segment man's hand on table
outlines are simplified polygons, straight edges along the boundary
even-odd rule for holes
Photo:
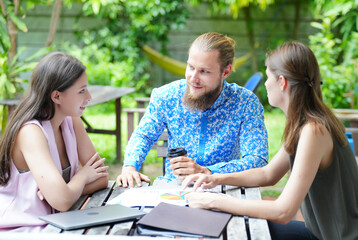
[[[136,183],[138,187],[141,187],[142,186],[141,181],[144,180],[144,181],[149,183],[150,181],[149,177],[136,171],[136,168],[132,166],[125,166],[124,168],[123,166],[122,172],[117,178],[117,184],[119,187],[123,187],[127,188],[128,187],[133,188],[134,186],[134,182]]]
[[[170,159],[170,167],[173,171],[173,174],[179,177],[179,179],[183,180],[188,175],[194,174],[197,173],[211,174],[211,171],[206,167],[202,166],[197,163],[192,159],[184,156],[180,157],[178,157]]]

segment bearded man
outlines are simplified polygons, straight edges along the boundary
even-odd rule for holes
[[[150,102],[145,114],[130,139],[125,151],[125,157],[122,172],[117,179],[118,186],[133,187],[135,183],[140,187],[142,180],[150,182],[148,176],[138,172],[150,149],[166,128],[168,132],[168,148],[184,148],[188,153],[184,156],[165,160],[165,178],[171,179],[176,178],[184,179],[187,175],[201,172],[207,174],[236,172],[258,167],[264,167],[268,161],[268,153],[267,132],[264,124],[263,107],[254,93],[234,83],[228,83],[225,79],[230,75],[234,58],[234,40],[219,33],[210,32],[201,35],[194,41],[189,49],[185,79],[175,81],[153,90]]]

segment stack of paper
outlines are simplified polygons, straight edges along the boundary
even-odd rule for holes
[[[182,206],[186,206],[187,204],[185,197],[187,193],[191,192],[191,189],[180,190],[179,188],[175,189],[161,189],[150,187],[144,188],[133,188],[129,189],[123,193],[109,201],[107,204],[119,204],[130,207],[141,206],[157,206],[161,202],[163,202]]]

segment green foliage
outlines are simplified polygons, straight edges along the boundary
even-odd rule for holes
[[[39,50],[34,54],[27,58],[22,60],[19,60],[20,55],[24,52],[26,48],[22,47],[14,57],[10,63],[6,52],[0,54],[0,61],[1,65],[0,72],[0,91],[2,94],[1,98],[9,98],[14,97],[15,92],[22,92],[23,83],[27,83],[29,79],[24,79],[18,76],[22,73],[28,72],[33,70],[37,63],[33,61],[40,57],[49,52],[53,48],[43,48]]]
[[[27,72],[32,71],[36,64],[35,60],[40,57],[49,52],[52,48],[43,48],[39,50],[34,54],[27,58],[23,59],[20,58],[21,54],[26,50],[25,46],[19,49],[13,57],[9,52],[11,48],[16,50],[17,46],[12,46],[9,33],[8,34],[7,28],[10,20],[15,24],[16,28],[24,32],[27,32],[27,26],[15,13],[15,7],[12,1],[4,1],[2,7],[4,8],[0,12],[0,66],[1,64],[0,73],[0,99],[11,98],[15,96],[15,93],[19,93],[23,92],[24,83],[28,83],[28,79],[24,79],[20,74]],[[5,109],[1,113],[1,131],[4,132],[7,120],[7,113]],[[20,5],[18,11],[23,14],[24,10]],[[40,1],[27,1],[36,3]]]
[[[243,11],[243,8],[253,7],[251,8],[254,9],[260,8],[264,12],[270,5],[274,4],[275,0],[244,0],[246,1],[238,0],[205,0],[201,1],[197,0],[184,0],[193,6],[197,6],[199,7],[204,4],[208,7],[208,16],[229,16],[231,15],[233,19],[237,19],[239,14],[240,10]],[[267,95],[265,86],[262,83],[256,94],[267,111],[273,109],[268,103]],[[262,41],[266,35],[265,31],[270,31],[270,30],[277,25],[273,24],[273,20],[271,20],[268,25],[264,27],[266,29],[257,40],[252,45],[253,49],[257,49],[251,52],[251,53],[257,50]],[[245,64],[247,65],[240,68],[240,77],[243,79],[248,79],[253,73],[253,65],[250,59],[251,64]],[[265,73],[265,55],[260,55],[256,54],[256,59],[258,64],[258,71]],[[269,46],[265,48],[275,47],[279,44],[277,42],[273,43],[269,41],[264,44]],[[233,78],[234,74],[230,74],[232,75],[227,79],[230,81],[235,82],[240,85],[244,84]],[[250,19],[249,22],[250,30],[252,30],[254,36],[253,25],[253,19]],[[283,42],[287,40],[283,39],[280,41]],[[247,28],[246,31],[250,31]]]
[[[31,71],[35,68],[37,62],[33,61],[51,51],[51,47],[39,49],[36,53],[25,59],[19,61],[19,56],[24,52],[26,48],[22,47],[14,57],[12,61],[10,62],[6,51],[0,53],[0,66],[1,64],[0,73],[0,99],[11,98],[15,96],[15,93],[19,93],[23,92],[24,83],[28,83],[29,80],[21,77],[19,74]],[[1,132],[3,133],[5,129],[7,121],[7,112],[4,107],[1,113]]]
[[[358,78],[357,74],[358,66],[358,1],[342,0],[329,1],[321,0],[315,0],[314,12],[318,21],[311,24],[320,30],[317,34],[310,36],[310,45],[316,56],[321,70],[323,85],[322,89],[324,100],[334,108],[347,108],[351,106],[358,108]],[[353,98],[347,93],[354,93]]]
[[[70,54],[80,60],[86,67],[86,71],[89,81],[90,85],[104,85],[121,86],[143,88],[146,83],[145,81],[148,77],[148,73],[143,73],[141,77],[137,81],[133,81],[133,73],[135,70],[134,64],[128,65],[126,61],[112,61],[111,51],[107,48],[99,48],[96,44],[92,44],[85,46],[81,48],[76,45],[71,45],[68,43],[64,43],[62,46],[62,50]]]
[[[284,114],[280,109],[274,107],[270,112],[266,111],[264,113],[265,120],[265,124],[268,134],[269,156],[269,160],[270,162],[277,153],[280,149],[282,145],[282,136],[285,128],[286,118]],[[281,179],[280,179],[278,183],[272,186],[261,188],[263,196],[279,196],[286,183],[288,178],[288,173]]]
[[[269,154],[269,160],[271,160],[277,152],[278,152],[282,145],[282,137],[285,126],[286,119],[284,114],[280,109],[276,108],[269,112],[264,112],[265,121],[265,125],[267,129],[268,134]]]
[[[116,121],[115,120],[115,109],[114,111],[115,103],[113,102],[107,102],[99,105],[88,107],[84,113],[84,116],[88,122],[90,122],[93,127],[100,129],[114,130]],[[114,135],[91,133],[88,134],[95,147],[102,157],[106,158],[106,164],[116,164],[116,138]],[[121,137],[122,149],[122,158],[124,155],[124,151],[128,141],[127,130],[127,118],[126,114],[122,114],[121,117],[122,132]],[[157,158],[155,150],[151,149],[146,158],[146,164],[150,164],[157,163],[161,162],[161,159]],[[112,111],[103,111],[103,108],[112,109]]]
[[[269,5],[274,3],[274,0],[220,0],[207,0],[203,1],[195,0],[185,0],[188,2],[193,5],[199,5],[203,3],[208,3],[210,7],[210,12],[213,14],[231,14],[235,20],[236,18],[237,20],[240,9],[241,8],[248,7],[250,4],[257,5],[261,8],[260,9],[264,11]]]
[[[17,28],[23,32],[27,32],[28,30],[27,26],[21,19],[26,16],[25,11],[32,8],[37,4],[41,4],[44,5],[49,4],[54,0],[27,0],[25,1],[19,0],[18,10],[14,3],[16,1],[6,0],[2,0],[3,4],[1,5],[0,18],[0,48],[2,53],[10,48],[10,39],[7,32],[7,26],[9,19],[15,24]]]
[[[116,138],[114,135],[89,133],[89,136],[95,147],[102,157],[106,158],[106,164],[110,163],[114,163],[116,159]],[[84,113],[86,120],[90,122],[92,126],[93,126],[99,129],[106,129],[111,130],[115,129],[115,115],[113,111],[111,114],[103,113],[97,106],[93,106],[88,108]],[[127,142],[124,135],[122,134],[121,140]],[[92,108],[96,108],[97,110],[96,112],[92,111],[87,111]],[[122,118],[122,122],[124,123],[125,119]]]
[[[52,49],[50,48],[44,48],[37,51],[36,53],[25,59],[21,59],[21,55],[26,50],[25,46],[16,51],[15,56],[10,56],[10,49],[17,49],[17,46],[12,46],[9,33],[8,32],[8,26],[10,21],[14,23],[17,29],[23,32],[27,32],[28,28],[21,18],[20,16],[25,16],[25,10],[19,0],[20,5],[16,8],[13,1],[5,0],[3,3],[0,13],[0,62],[1,66],[0,71],[0,98],[7,98],[14,97],[15,92],[22,92],[23,83],[27,82],[29,80],[20,78],[21,73],[32,71],[36,64],[33,61],[47,53]],[[29,0],[24,4],[27,8],[31,8],[36,4],[47,4],[51,2],[50,0]]]
[[[84,46],[81,51],[77,48],[78,55],[82,55],[84,59],[90,74],[91,83],[104,84],[109,84],[117,86],[135,87],[139,91],[148,95],[151,90],[146,83],[149,78],[148,70],[149,62],[141,50],[141,46],[151,41],[159,42],[163,49],[168,40],[167,36],[170,30],[182,28],[189,13],[183,5],[183,0],[172,1],[156,0],[150,0],[140,1],[130,0],[126,1],[120,0],[103,1],[93,0],[83,1],[83,13],[88,16],[93,16],[98,19],[100,23],[98,28],[84,31],[79,33]]]

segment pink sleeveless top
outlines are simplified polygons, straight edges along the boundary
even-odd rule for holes
[[[19,172],[15,165],[11,161],[11,176],[7,186],[0,186],[0,231],[9,231],[34,232],[39,231],[47,224],[37,217],[53,213],[54,209],[44,200],[42,201],[37,197],[38,187],[30,171],[22,173]],[[63,138],[66,148],[67,155],[71,166],[71,179],[78,170],[78,161],[77,144],[73,127],[72,117],[66,117],[61,125]],[[62,169],[52,127],[50,121],[44,121],[40,122],[36,120],[32,120],[24,124],[34,124],[39,126],[42,130],[48,142],[50,153],[55,164],[62,176]]]

